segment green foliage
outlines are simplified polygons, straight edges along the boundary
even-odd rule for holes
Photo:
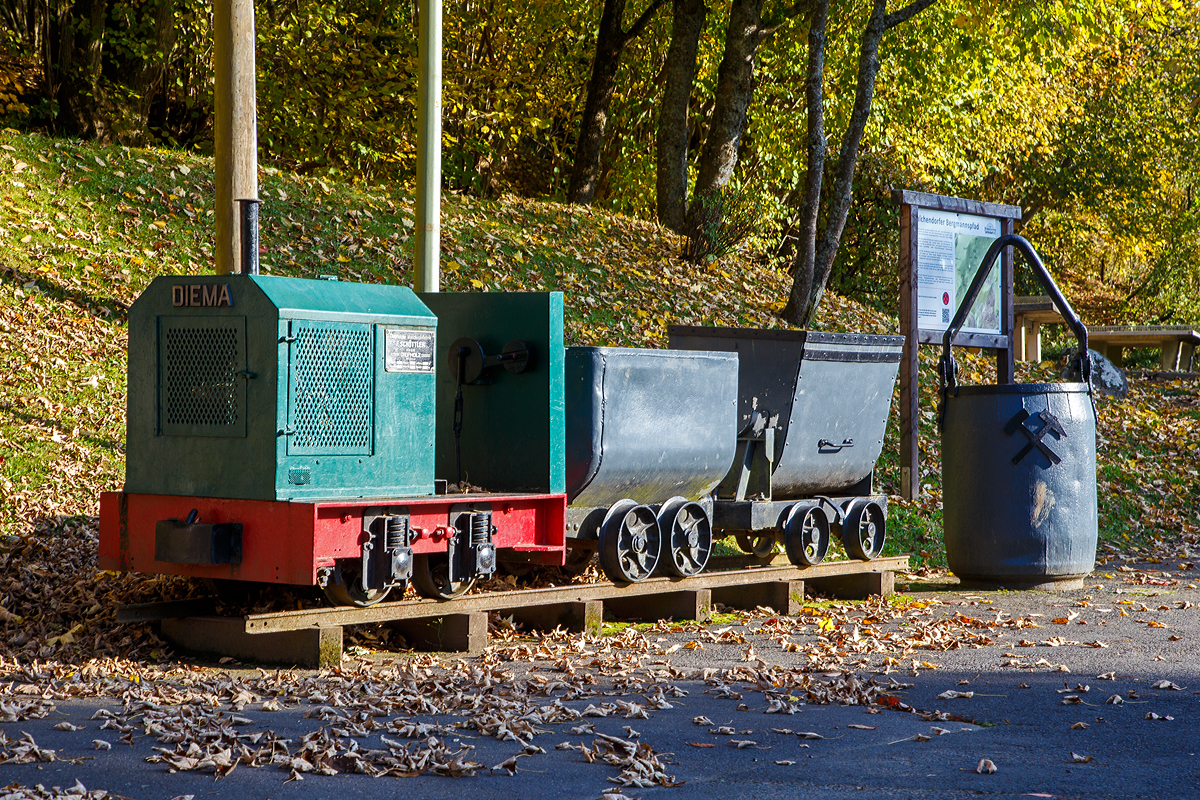
[[[829,285],[883,310],[895,308],[894,266],[898,227],[889,193],[900,187],[1016,204],[1026,211],[1024,231],[1093,322],[1195,321],[1200,313],[1200,201],[1196,171],[1200,101],[1200,12],[1194,3],[1076,0],[1013,4],[999,0],[942,0],[884,37],[872,116],[863,139],[851,213]],[[372,0],[292,0],[261,4],[257,19],[259,139],[264,160],[312,174],[407,182],[414,169],[417,77],[416,6]],[[492,199],[508,191],[527,196],[561,196],[566,184],[602,2],[553,3],[542,0],[499,0],[486,4],[459,0],[444,7],[443,175],[446,189]],[[207,147],[211,136],[212,88],[211,7],[196,0],[114,0],[109,4],[97,98],[113,121],[105,134],[127,142],[155,141]],[[757,52],[755,93],[739,153],[739,170],[759,216],[755,246],[769,256],[768,239],[788,225],[804,175],[806,22],[802,14],[785,20]],[[625,53],[610,111],[596,202],[610,211],[650,219],[655,205],[655,134],[671,15],[661,13]],[[869,3],[836,3],[830,20],[824,109],[831,153],[836,153],[853,101],[860,35]],[[693,162],[709,123],[729,6],[715,3],[705,20],[689,122]],[[17,92],[18,73],[0,66],[0,111],[12,125],[62,115],[53,96]],[[40,46],[20,4],[4,3],[5,18],[13,20],[0,45],[32,68]],[[793,4],[784,0],[767,0],[763,15],[771,20]],[[154,20],[164,8],[173,12],[170,31],[158,30]]]
[[[332,4],[303,0],[287,7],[271,6],[269,24],[258,25],[258,86],[259,142],[266,156],[303,170],[342,170],[368,177],[411,172],[415,149],[416,69],[416,41],[409,7],[372,0],[351,0]]]

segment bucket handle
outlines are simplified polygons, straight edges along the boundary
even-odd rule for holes
[[[1021,253],[1044,287],[1075,335],[1079,344],[1079,367],[1081,378],[1091,392],[1090,370],[1091,360],[1088,354],[1088,336],[1087,329],[1068,303],[1032,246],[1025,238],[1016,234],[1007,234],[994,241],[984,256],[967,293],[954,318],[943,337],[943,352],[939,364],[942,398],[942,417],[945,412],[945,400],[951,393],[958,396],[957,367],[951,352],[951,343],[959,332],[979,293],[995,259],[1004,248],[1011,246]]]

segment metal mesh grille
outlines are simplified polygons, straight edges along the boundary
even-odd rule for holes
[[[237,372],[238,332],[235,327],[207,327],[168,328],[164,333],[164,377],[165,423],[170,425],[196,426],[232,426],[238,422]]]
[[[294,332],[293,393],[291,448],[309,451],[369,451],[371,440],[373,353],[371,329],[366,326],[342,327],[305,325]]]

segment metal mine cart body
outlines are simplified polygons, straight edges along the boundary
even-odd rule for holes
[[[885,540],[886,496],[872,494],[873,471],[880,454],[904,340],[900,336],[673,326],[669,329],[671,348],[738,353],[739,362],[738,395],[738,448],[732,468],[718,487],[714,507],[714,526],[735,536],[745,551],[766,555],[781,538],[791,562],[801,565],[820,563],[827,551],[832,527],[840,530],[848,555],[865,560],[879,556]]]
[[[878,458],[899,356],[899,338],[788,332],[673,329],[671,350],[564,346],[561,293],[416,294],[404,287],[244,275],[159,277],[130,310],[127,469],[125,489],[101,497],[100,566],[105,569],[320,587],[335,604],[370,605],[411,581],[423,596],[454,598],[507,561],[578,567],[598,551],[603,569],[616,582],[638,582],[657,572],[683,579],[705,569],[714,537],[733,534],[753,552],[782,538],[794,564],[814,564],[823,559],[832,523],[842,526],[850,555],[873,559],[883,542],[885,498],[870,494],[871,473]]]

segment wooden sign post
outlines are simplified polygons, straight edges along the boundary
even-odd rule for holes
[[[901,496],[910,500],[920,497],[919,422],[920,417],[918,348],[922,344],[942,344],[943,337],[990,244],[1001,236],[1012,232],[1022,210],[1016,207],[898,189],[893,194],[893,202],[900,206],[900,328],[906,339],[900,369]],[[1011,248],[1005,248],[993,275],[980,294],[962,329],[951,344],[995,350],[997,384],[1013,384],[1013,257]]]

